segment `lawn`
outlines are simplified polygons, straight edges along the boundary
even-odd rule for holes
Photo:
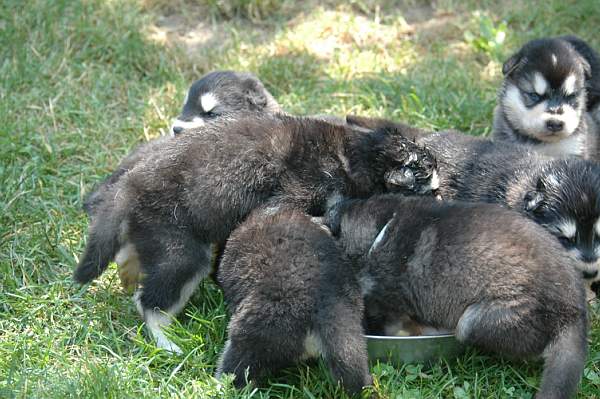
[[[287,111],[299,114],[322,113],[384,116],[432,129],[452,127],[473,134],[489,134],[502,60],[527,40],[538,36],[575,33],[600,50],[600,9],[596,0],[508,2],[442,0],[433,4],[426,2],[361,1],[215,0],[77,0],[31,1],[5,0],[0,3],[0,361],[0,397],[38,398],[209,397],[302,398],[343,397],[341,390],[332,383],[322,363],[300,365],[274,377],[265,388],[236,391],[229,381],[217,381],[211,377],[225,337],[226,313],[220,291],[210,282],[204,282],[171,330],[172,337],[186,354],[172,357],[156,349],[146,335],[129,295],[120,288],[114,265],[103,277],[86,288],[73,285],[70,275],[83,249],[88,221],[81,209],[82,199],[135,144],[166,133],[171,119],[177,115],[188,85],[207,71],[224,68],[256,72]],[[538,361],[512,362],[471,350],[455,362],[397,368],[374,363],[375,389],[382,397],[399,398],[435,397],[466,398],[531,397],[539,383],[541,365]],[[600,397],[600,308],[592,308],[591,347],[579,398]]]

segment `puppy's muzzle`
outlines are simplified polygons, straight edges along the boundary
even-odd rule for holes
[[[564,129],[565,123],[562,121],[554,119],[550,119],[546,121],[546,129],[551,132],[555,132],[554,133],[562,131]]]

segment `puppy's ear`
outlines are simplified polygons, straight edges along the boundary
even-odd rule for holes
[[[530,191],[525,194],[524,199],[524,209],[528,212],[532,212],[538,209],[541,205],[544,198],[543,193],[536,191]]]
[[[583,70],[584,74],[586,80],[588,80],[592,77],[592,73],[590,64],[589,63],[583,56],[579,55],[578,57],[580,61],[580,64]]]
[[[505,61],[502,68],[502,72],[504,76],[508,76],[509,75],[519,67],[524,61],[524,59],[521,52],[518,52],[510,57],[509,59]]]
[[[385,183],[388,188],[401,189],[413,189],[416,183],[416,179],[414,174],[411,169],[407,167],[402,167],[404,168],[395,169],[385,172],[384,179]]]
[[[245,94],[246,98],[252,109],[256,109],[259,110],[263,109],[267,106],[268,100],[264,93],[264,89],[261,84],[256,81],[252,79],[247,79],[245,86]]]
[[[537,180],[536,189],[537,190],[533,190],[526,193],[523,199],[524,210],[527,212],[533,212],[537,210],[541,206],[544,199],[545,184],[541,178]]]

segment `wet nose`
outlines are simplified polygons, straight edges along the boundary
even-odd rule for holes
[[[546,127],[549,131],[553,132],[557,132],[562,130],[564,126],[564,122],[557,120],[551,119],[546,122]]]
[[[172,129],[174,135],[180,134],[184,129],[183,127],[179,126],[173,126]]]
[[[597,270],[592,272],[586,271],[583,272],[583,277],[586,279],[591,279],[595,278],[598,274],[598,272]]]

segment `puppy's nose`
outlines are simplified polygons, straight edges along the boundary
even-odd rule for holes
[[[180,126],[173,126],[172,129],[174,135],[181,134],[179,133],[183,132],[184,128]]]
[[[595,278],[598,274],[598,272],[597,270],[592,272],[586,271],[583,272],[583,277],[586,279],[591,279]]]
[[[557,132],[562,130],[564,127],[564,123],[565,122],[557,120],[551,119],[546,122],[546,127],[549,131],[553,132]]]

